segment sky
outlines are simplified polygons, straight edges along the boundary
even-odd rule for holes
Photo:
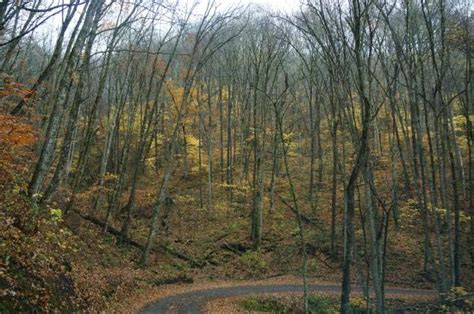
[[[299,6],[299,0],[239,0],[220,0],[225,3],[239,4],[244,4],[244,5],[252,3],[260,5],[266,8],[267,7],[276,10],[280,10],[284,12],[290,13],[291,11],[296,10]]]
[[[267,8],[271,10],[280,11],[286,13],[290,13],[298,9],[299,7],[300,0],[216,0],[216,3],[223,7],[228,7],[245,6],[251,4],[255,4],[260,6],[264,8]],[[200,0],[202,6],[208,1],[206,0]],[[195,0],[186,0],[190,3]]]
[[[193,11],[196,17],[205,12],[204,11],[210,1],[214,1],[218,11],[223,11],[227,8],[245,7],[249,5],[254,4],[267,10],[272,11],[280,12],[284,14],[290,14],[299,10],[300,4],[303,0],[178,0],[181,9],[192,7],[195,2],[198,2],[198,6]],[[62,23],[61,15],[56,15],[46,23],[46,27],[40,27],[36,32],[37,35],[44,38],[49,38],[50,44],[54,44],[54,35],[51,37],[51,28],[57,31]],[[50,2],[60,1],[61,0],[48,0],[48,4]],[[170,0],[171,4],[177,0]]]

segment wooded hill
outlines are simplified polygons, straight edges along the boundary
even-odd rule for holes
[[[101,310],[148,285],[197,278],[238,278],[296,272],[304,276],[317,276],[342,283],[341,312],[349,312],[351,282],[371,287],[375,293],[375,311],[384,312],[384,283],[437,288],[443,302],[455,291],[468,291],[474,281],[473,130],[473,4],[466,0],[381,1],[377,0],[305,1],[293,15],[271,12],[253,6],[227,9],[214,3],[188,6],[156,0],[43,0],[21,1],[5,0],[0,3],[0,269],[0,311],[61,310]]]

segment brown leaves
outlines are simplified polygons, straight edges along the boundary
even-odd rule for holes
[[[36,140],[36,135],[31,125],[27,123],[21,119],[14,116],[9,115],[5,114],[0,114],[0,147],[23,146],[28,145],[34,143]]]
[[[36,135],[31,125],[24,119],[5,114],[0,114],[0,173],[3,173],[0,177],[0,204],[9,197],[12,201],[12,195],[18,195],[24,184],[19,184],[17,179],[26,174],[28,169],[27,163],[31,161],[31,153],[30,145],[36,141]]]
[[[13,81],[13,79],[7,76],[3,75],[1,76],[0,77],[0,82],[4,83],[0,85],[0,98],[12,95],[17,96],[26,100],[31,97],[32,93],[33,93],[30,89],[26,88],[23,84]]]

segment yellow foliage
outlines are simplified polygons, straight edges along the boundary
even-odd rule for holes
[[[230,190],[238,188],[238,186],[234,184],[231,184],[223,183],[219,185],[221,186],[219,187],[225,188],[223,189],[228,189]]]
[[[63,213],[61,209],[51,208],[50,209],[51,221],[55,223],[58,223],[63,221]]]
[[[119,177],[118,174],[115,174],[113,173],[108,172],[104,174],[103,179],[106,181],[116,181],[118,178]]]
[[[191,134],[185,136],[188,155],[188,157],[191,162],[196,161],[199,159],[199,152],[200,140],[195,137]],[[198,172],[199,170],[199,165],[196,167],[192,167],[191,170],[193,172]]]
[[[361,308],[365,308],[367,303],[365,299],[361,297],[351,297],[350,300],[350,304],[352,307]]]
[[[451,288],[449,293],[457,297],[464,296],[468,293],[464,287],[460,286],[456,286]]]
[[[178,85],[177,84],[174,80],[169,80],[165,82],[167,88],[168,94],[171,98],[172,102],[176,105],[181,104],[183,99],[184,92],[184,88]]]
[[[463,115],[456,115],[458,116],[454,116],[453,119],[454,128],[456,132],[465,132],[466,128],[466,117]],[[471,115],[467,117],[469,119],[471,123],[474,123],[474,115]]]
[[[200,144],[200,140],[195,137],[192,135],[186,135],[186,140],[188,148],[198,148]]]
[[[196,198],[190,195],[177,195],[176,194],[175,199],[177,203],[182,203],[189,204],[194,202]]]
[[[415,221],[419,218],[419,210],[417,209],[418,203],[415,199],[408,199],[405,204],[405,205],[400,207],[399,211],[399,215],[401,222],[402,226],[407,227],[411,225]]]

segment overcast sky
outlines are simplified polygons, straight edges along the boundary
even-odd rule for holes
[[[252,3],[256,4],[276,10],[280,10],[288,13],[298,8],[299,6],[299,0],[239,0],[220,0],[225,3],[239,4],[244,4],[244,5]]]
[[[193,11],[196,17],[205,12],[204,11],[210,1],[214,1],[219,11],[223,11],[227,8],[245,7],[252,4],[259,6],[266,10],[290,14],[293,12],[298,11],[302,0],[178,0],[179,6],[182,10],[185,10],[191,8],[195,2],[199,2],[197,6]],[[61,16],[60,14],[55,16],[46,23],[45,27],[41,27],[34,33],[40,37],[45,38],[53,45],[55,40],[55,36],[62,23]],[[170,3],[175,3],[176,0],[170,0]],[[60,1],[58,0],[50,0],[53,1]],[[56,31],[51,32],[52,29]]]
[[[271,10],[280,11],[287,13],[291,13],[293,11],[297,10],[299,6],[300,0],[216,0],[216,3],[220,6],[225,7],[246,6],[250,4],[255,4]],[[206,4],[208,0],[200,0],[200,5],[202,6]],[[194,2],[196,0],[186,0],[190,3]]]

